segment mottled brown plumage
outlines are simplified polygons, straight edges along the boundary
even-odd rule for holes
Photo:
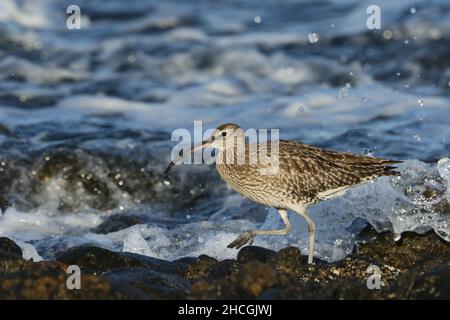
[[[326,191],[353,186],[380,176],[399,175],[399,173],[387,165],[399,162],[385,159],[326,150],[295,141],[288,141],[280,140],[279,145],[279,169],[276,175],[264,175],[260,173],[261,165],[257,164],[253,165],[249,164],[251,146],[246,145],[245,164],[215,164],[221,177],[237,191],[249,199],[259,203],[279,208],[281,202],[290,201],[307,205],[316,203],[322,199],[321,195]],[[270,149],[270,141],[267,148]]]
[[[306,212],[306,206],[342,195],[349,188],[382,176],[391,176],[400,175],[393,167],[388,165],[402,162],[354,154],[327,150],[294,141],[279,141],[277,163],[269,162],[263,163],[256,157],[267,153],[270,158],[271,142],[264,144],[245,144],[243,130],[234,124],[225,124],[218,127],[209,140],[204,142],[200,147],[211,146],[219,149],[216,165],[219,175],[234,189],[248,199],[277,209],[286,226],[283,230],[263,230],[247,231],[228,246],[239,248],[248,242],[252,242],[255,235],[260,234],[288,234],[291,228],[286,210],[291,210],[305,217],[309,225],[310,247],[308,262],[312,263],[314,248],[315,225]],[[277,168],[272,174],[267,174],[269,168]],[[238,157],[242,154],[246,156],[238,163]],[[256,164],[251,159],[259,160]],[[246,153],[238,153],[244,149]],[[230,163],[230,159],[235,160]]]

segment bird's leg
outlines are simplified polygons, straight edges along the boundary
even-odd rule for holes
[[[307,212],[305,207],[301,207],[300,209],[296,210],[295,211],[295,212],[304,217],[308,224],[309,238],[309,249],[308,260],[308,264],[312,264],[313,262],[314,251],[315,233],[315,225],[313,221],[309,216]]]
[[[252,244],[256,235],[287,235],[291,230],[291,226],[286,209],[277,209],[285,225],[285,229],[275,230],[250,230],[240,235],[237,239],[230,243],[227,247],[230,248],[234,248],[238,249],[247,243]]]

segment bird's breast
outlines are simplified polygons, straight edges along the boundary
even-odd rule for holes
[[[274,207],[283,207],[287,196],[285,190],[279,184],[276,176],[262,175],[260,169],[257,165],[222,164],[216,164],[217,171],[223,180],[236,191],[247,198],[258,203]]]

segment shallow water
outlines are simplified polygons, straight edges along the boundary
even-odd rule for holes
[[[170,134],[176,128],[193,129],[193,120],[202,120],[205,128],[212,128],[223,122],[235,122],[246,128],[279,128],[282,139],[295,139],[333,149],[407,160],[401,167],[405,175],[400,178],[383,178],[352,190],[341,198],[322,203],[310,210],[318,228],[316,255],[330,261],[341,259],[352,250],[358,233],[368,221],[378,230],[390,230],[399,236],[405,231],[423,232],[432,228],[443,238],[450,242],[449,154],[450,150],[450,7],[448,1],[380,1],[383,29],[371,32],[366,26],[368,1],[233,1],[78,1],[83,15],[82,30],[67,30],[65,10],[71,1],[30,0],[26,1],[1,0],[0,13],[0,202],[5,212],[0,219],[0,234],[20,241],[28,256],[50,258],[67,247],[87,243],[169,259],[204,253],[221,259],[235,256],[236,252],[225,247],[240,232],[249,228],[270,228],[280,224],[275,212],[243,200],[224,184],[210,165],[175,167],[170,181],[162,179],[162,173],[169,160],[171,147]],[[293,216],[295,229],[291,237],[258,237],[256,244],[277,249],[292,243],[306,251],[306,224]],[[143,217],[146,223],[104,235],[93,230],[109,216],[117,213]]]

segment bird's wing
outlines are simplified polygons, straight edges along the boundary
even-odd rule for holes
[[[293,181],[300,192],[312,196],[316,196],[320,193],[326,191],[354,185],[370,180],[379,176],[388,175],[399,175],[389,164],[402,162],[341,152],[337,152],[323,149],[298,142],[292,141],[280,141],[279,151],[280,159],[280,178]]]

